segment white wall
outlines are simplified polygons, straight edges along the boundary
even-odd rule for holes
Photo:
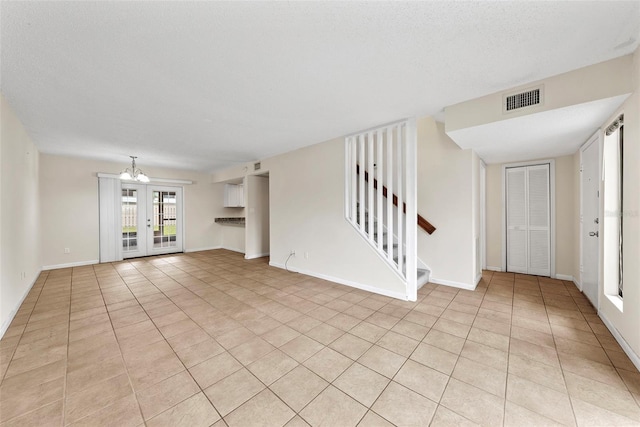
[[[631,79],[634,91],[621,108],[612,118],[624,112],[624,138],[625,142],[623,196],[624,202],[623,221],[623,244],[624,264],[623,278],[624,288],[623,311],[619,310],[611,300],[605,296],[602,287],[603,279],[602,275],[600,282],[600,306],[599,313],[603,319],[623,341],[623,346],[632,357],[636,365],[640,369],[640,267],[639,261],[640,257],[640,182],[640,48],[634,53]],[[610,124],[609,120],[601,126],[603,130]],[[601,202],[605,197],[600,197]],[[602,225],[600,230],[602,234]]]
[[[432,282],[468,288],[475,288],[474,262],[475,258],[475,233],[479,234],[479,226],[475,227],[477,220],[478,210],[474,208],[474,199],[479,188],[479,183],[476,175],[479,168],[479,160],[471,150],[462,150],[444,133],[444,125],[429,117],[417,120],[418,132],[418,212],[436,227],[436,231],[430,236],[420,230],[418,234],[418,255],[432,270]]]
[[[117,173],[127,166],[127,162],[117,163],[42,154],[40,159],[41,217],[41,237],[42,265],[49,268],[67,265],[77,265],[97,262],[99,258],[98,183],[96,172]],[[223,216],[222,203],[223,197],[222,186],[211,184],[209,175],[195,172],[144,167],[144,159],[140,159],[139,164],[150,177],[193,180],[194,184],[184,186],[185,239],[184,244],[185,251],[190,251],[220,247],[222,243],[221,225],[214,223],[215,217]],[[64,248],[70,248],[70,254],[64,254]]]
[[[39,153],[20,122],[11,109],[4,97],[0,95],[0,160],[1,164],[0,183],[0,335],[1,338],[19,306],[39,274],[42,266],[39,248],[40,227],[39,220]]]
[[[245,182],[246,199],[247,203],[246,209],[246,227],[245,232],[246,236],[245,253],[245,258],[249,259],[268,255],[270,250],[269,213],[269,178],[264,176],[251,175],[246,177]]]
[[[269,172],[270,188],[270,264],[283,268],[291,250],[296,250],[296,256],[290,258],[287,264],[288,269],[402,298],[406,295],[404,284],[379,257],[375,250],[370,247],[344,218],[344,138],[339,138],[263,160],[261,173]],[[221,182],[244,176],[253,164],[247,164],[225,170],[214,174],[214,182]]]

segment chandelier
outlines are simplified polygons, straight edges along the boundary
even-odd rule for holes
[[[149,182],[149,178],[143,171],[136,167],[136,156],[129,156],[132,160],[131,167],[123,170],[120,174],[119,178],[122,180],[133,180],[146,183]]]

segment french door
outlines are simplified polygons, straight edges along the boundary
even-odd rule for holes
[[[121,193],[122,227],[122,252],[123,258],[130,258],[179,252],[183,252],[182,207],[182,187],[176,187],[123,183]]]
[[[506,168],[506,239],[507,271],[512,272],[545,276],[550,276],[551,272],[550,259],[551,248],[550,241],[550,171],[549,164],[528,166],[512,167]]]

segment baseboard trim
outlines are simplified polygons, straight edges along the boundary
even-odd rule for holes
[[[249,260],[250,259],[254,259],[263,257],[271,255],[270,254],[270,252],[266,252],[264,253],[249,255],[245,254],[245,259]]]
[[[482,278],[482,273],[479,273],[476,277],[474,283],[474,289],[475,289]]]
[[[502,272],[502,269],[500,267],[488,266],[487,265],[486,270],[491,271],[498,272]]]
[[[466,290],[475,290],[478,282],[477,282],[473,285],[468,284],[460,282],[453,281],[435,278],[431,278],[430,281],[432,283],[458,288]]]
[[[597,313],[612,334],[623,350],[638,370],[640,370],[640,356],[636,354],[633,350],[618,331],[600,309]]]
[[[39,270],[35,275],[30,284],[19,301],[11,312],[8,317],[3,323],[0,329],[0,340],[3,337],[21,306],[35,284],[38,278],[42,271],[43,270]]]
[[[53,265],[44,266],[42,267],[42,271],[57,269],[76,267],[91,265],[100,263],[99,262],[99,260],[91,260],[87,261],[82,261],[70,263]]]
[[[218,249],[222,249],[231,251],[243,254],[245,254],[245,250],[243,249],[234,248],[223,246]]]
[[[573,276],[571,275],[560,274],[556,274],[555,277],[557,279],[561,280],[574,282],[575,280]]]
[[[185,249],[184,252],[185,253],[196,252],[213,250],[220,249],[224,248],[222,246],[218,245],[219,246],[205,247],[189,249]]]
[[[573,282],[579,291],[583,292],[582,285],[574,276],[573,281]]]
[[[330,281],[362,290],[394,298],[405,301],[407,301],[407,297],[404,293],[387,290],[360,283],[353,281],[327,275],[308,270],[287,268],[289,271],[298,273]],[[285,269],[284,264],[274,262],[270,260],[269,265],[278,268]]]

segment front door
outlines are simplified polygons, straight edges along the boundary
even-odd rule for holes
[[[598,307],[599,249],[598,237],[599,223],[599,150],[598,137],[596,136],[586,143],[582,148],[581,181],[582,192],[581,197],[581,239],[582,245],[580,266],[582,290],[594,307]]]
[[[182,187],[165,187],[153,185],[133,184],[122,184],[121,206],[122,210],[122,242],[123,258],[130,258],[179,252],[183,251],[182,214]]]

